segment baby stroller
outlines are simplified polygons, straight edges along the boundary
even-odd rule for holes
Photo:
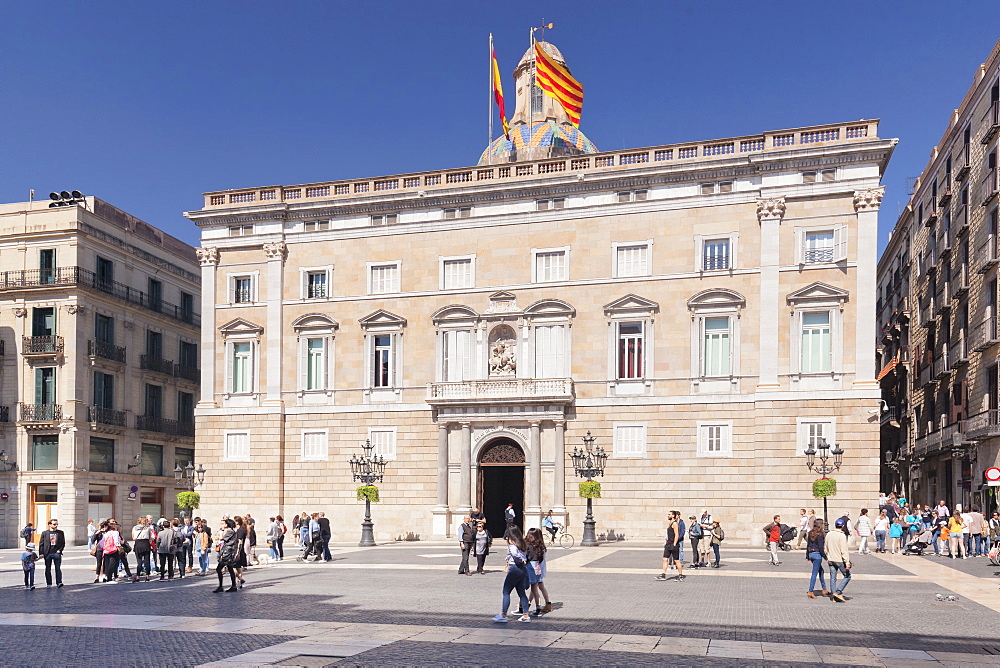
[[[904,555],[914,555],[921,556],[923,552],[933,541],[933,533],[929,530],[925,530],[905,547],[902,553]]]
[[[779,526],[781,530],[778,546],[782,551],[789,551],[793,549],[791,543],[797,537],[797,528],[782,524]]]

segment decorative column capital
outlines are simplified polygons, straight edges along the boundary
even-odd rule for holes
[[[26,308],[20,307],[13,308],[13,313],[15,317],[21,318],[26,316],[28,312]]]
[[[263,244],[263,249],[269,261],[270,260],[283,260],[287,249],[285,242],[279,241],[280,242],[267,243]]]
[[[82,314],[86,311],[85,307],[77,304],[70,304],[66,306],[66,310],[68,314],[73,315],[78,314],[76,313]]]
[[[854,204],[856,212],[860,213],[864,211],[878,211],[885,192],[885,186],[856,191],[854,194]]]
[[[217,247],[205,247],[203,248],[196,248],[195,251],[201,266],[208,266],[217,265],[219,262],[219,255]]]
[[[776,221],[780,222],[785,212],[786,206],[784,197],[776,198],[763,198],[757,200],[757,216],[760,224],[766,221]]]

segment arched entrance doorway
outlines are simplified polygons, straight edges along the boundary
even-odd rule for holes
[[[494,538],[502,537],[505,529],[504,512],[508,504],[513,504],[519,524],[523,524],[525,476],[525,453],[513,439],[502,437],[490,442],[481,450],[478,463],[477,504],[487,518],[487,529]]]

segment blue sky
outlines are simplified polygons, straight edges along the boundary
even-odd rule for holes
[[[25,201],[31,188],[43,199],[50,190],[77,189],[96,195],[196,245],[199,232],[181,213],[201,206],[201,193],[208,190],[341,179],[473,165],[487,141],[488,33],[492,31],[508,94],[512,95],[511,71],[528,44],[528,28],[545,20],[557,25],[547,36],[562,52],[587,91],[581,127],[602,150],[751,134],[779,128],[880,117],[880,136],[901,138],[884,180],[887,191],[881,214],[880,248],[906,200],[905,177],[918,175],[997,37],[994,2],[589,2],[560,3],[380,2],[24,2],[0,0],[0,201]]]

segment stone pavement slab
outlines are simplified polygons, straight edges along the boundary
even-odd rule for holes
[[[821,656],[813,645],[798,643],[762,643],[763,660],[772,660],[811,663],[819,663],[822,661]]]
[[[713,657],[737,658],[742,659],[763,659],[762,647],[760,642],[721,640],[711,640],[708,647],[707,656]]]
[[[701,638],[682,638],[664,637],[659,639],[657,645],[650,651],[653,653],[692,656],[706,656],[710,640]]]

